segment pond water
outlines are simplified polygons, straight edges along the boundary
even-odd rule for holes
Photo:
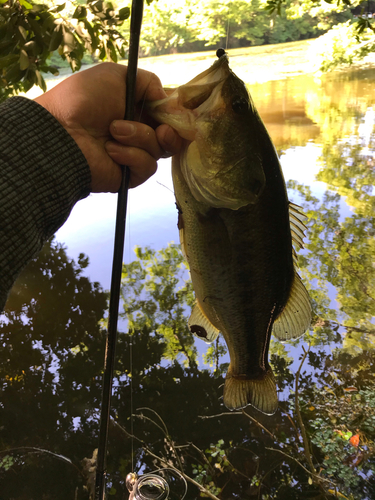
[[[160,162],[158,173],[144,185],[130,193],[126,240],[123,295],[129,318],[122,320],[118,343],[108,463],[108,498],[127,499],[125,477],[131,470],[147,472],[166,466],[182,468],[189,478],[187,499],[200,498],[198,483],[207,497],[225,499],[280,499],[331,498],[370,499],[375,497],[375,355],[374,180],[375,69],[333,74],[320,79],[304,76],[250,86],[250,91],[278,151],[291,200],[301,205],[308,218],[306,247],[299,255],[300,272],[312,299],[314,315],[310,331],[291,345],[273,341],[269,353],[278,384],[280,405],[277,413],[270,418],[249,407],[245,412],[228,412],[222,403],[222,387],[229,360],[223,340],[209,348],[188,333],[187,320],[193,297],[179,251],[169,242],[179,242],[169,161]],[[0,400],[0,500],[88,499],[92,490],[92,465],[88,460],[97,448],[107,300],[111,269],[116,199],[114,195],[93,195],[76,205],[70,218],[17,281],[0,324],[1,345],[0,366],[2,393]],[[172,481],[171,499],[180,499],[183,493],[183,481]],[[131,422],[131,403],[135,416]],[[138,245],[137,260],[133,248]]]

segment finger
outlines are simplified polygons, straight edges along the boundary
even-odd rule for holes
[[[136,101],[137,103],[143,99],[152,100],[157,100],[166,97],[166,94],[163,88],[162,84],[160,80],[155,74],[148,71],[142,69],[138,69],[137,76]]]
[[[92,182],[91,183],[91,192],[98,193],[106,192],[117,193],[121,185],[122,174],[122,170],[117,162],[105,155],[106,156],[100,164],[100,168],[91,169]]]
[[[155,131],[156,138],[160,146],[164,151],[162,157],[166,158],[174,155],[180,152],[181,148],[182,148],[183,140],[173,128],[165,124],[161,124]]]
[[[118,142],[110,141],[105,144],[106,151],[109,155],[117,164],[129,166],[130,172],[130,182],[129,187],[133,188],[143,183],[157,171],[157,163],[154,157],[144,150],[136,147],[126,146]]]
[[[150,127],[142,123],[121,120],[117,120],[111,123],[110,130],[111,134],[116,141],[124,145],[142,149],[149,153],[157,161],[164,153],[163,149],[159,144],[154,130]]]

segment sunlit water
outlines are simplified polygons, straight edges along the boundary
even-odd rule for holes
[[[373,184],[375,180],[374,168],[375,72],[371,70],[322,77],[302,76],[248,87],[278,151],[286,182],[297,181],[289,193],[290,199],[301,205],[308,215],[307,248],[301,252],[301,273],[313,300],[315,315],[311,332],[294,345],[272,344],[273,364],[280,389],[281,411],[271,418],[249,409],[250,418],[233,414],[202,421],[197,415],[207,416],[227,411],[221,404],[223,366],[217,377],[182,366],[187,357],[180,353],[175,364],[166,361],[155,342],[147,335],[147,321],[133,346],[135,408],[146,406],[161,414],[176,445],[186,446],[180,450],[185,472],[219,498],[316,498],[323,491],[327,498],[338,490],[348,498],[374,498],[375,412],[373,353],[375,330],[373,326],[375,273],[373,262],[375,243]],[[49,265],[47,257],[44,264],[57,279],[47,283],[33,280],[34,274],[26,275],[24,288],[18,283],[21,304],[12,298],[16,313],[23,303],[22,314],[10,313],[0,332],[3,336],[2,371],[3,397],[0,401],[0,450],[21,447],[43,448],[71,459],[77,467],[29,449],[0,454],[0,500],[88,498],[81,459],[91,456],[97,442],[98,409],[100,405],[103,340],[96,325],[106,307],[101,297],[93,291],[86,302],[83,283],[74,285],[83,295],[64,305],[61,291],[74,283],[73,274],[60,274],[59,265]],[[108,290],[110,282],[116,203],[116,195],[92,195],[77,204],[66,224],[56,233],[56,240],[65,244],[67,255],[77,261],[80,253],[85,253],[91,262],[82,273]],[[134,245],[158,250],[179,239],[169,160],[162,160],[156,175],[142,186],[130,192],[124,259],[127,264],[135,259]],[[113,498],[127,498],[124,478],[131,469],[129,439],[115,425],[110,443],[109,490]],[[113,414],[119,424],[129,431],[129,364],[127,337],[122,335],[118,349],[119,359]],[[135,436],[144,440],[149,449],[178,466],[171,444],[156,425],[136,418]],[[306,456],[299,419],[294,410],[294,378],[309,341],[312,345],[300,382],[300,404],[312,452],[313,472]],[[142,451],[137,440],[136,468],[149,471],[160,465]],[[197,341],[199,368],[205,367],[201,356],[207,346]],[[190,484],[188,499],[199,498],[198,490]],[[189,441],[206,453],[206,462]],[[160,424],[154,413],[145,411],[148,417]],[[224,354],[219,363],[229,361]]]

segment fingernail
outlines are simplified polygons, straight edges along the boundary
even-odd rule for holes
[[[115,134],[119,136],[129,136],[133,135],[136,131],[136,127],[132,124],[126,121],[121,120],[117,120],[111,123],[114,129]]]

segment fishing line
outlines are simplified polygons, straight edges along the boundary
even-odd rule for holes
[[[106,463],[109,425],[110,419],[110,405],[111,399],[114,367],[120,293],[122,270],[127,202],[130,171],[127,166],[123,166],[122,182],[118,195],[114,249],[112,269],[108,325],[108,331],[106,341],[103,381],[103,388],[98,450],[95,489],[95,500],[105,500],[105,493]],[[143,0],[133,0],[131,12],[130,37],[128,68],[126,76],[126,95],[125,120],[133,121],[135,112],[135,98],[139,43],[143,12]]]
[[[130,336],[130,342],[129,346],[130,350],[130,416],[131,438],[131,470],[134,474],[134,431],[133,424],[134,426],[133,409],[133,340],[133,332]]]
[[[134,471],[134,429],[133,406],[133,339],[134,331],[129,329],[129,319],[127,319],[127,325],[129,341],[129,375],[130,397],[130,422],[131,444],[131,468],[132,474]],[[131,216],[131,212],[129,209],[127,216],[127,224],[128,258],[128,262],[131,263],[131,223],[132,221]],[[124,302],[125,304],[125,297],[123,297]]]
[[[105,500],[106,464],[112,390],[119,307],[125,241],[126,215],[130,171],[128,166],[122,166],[123,173],[121,186],[118,195],[114,248],[111,281],[108,326],[105,351],[102,401],[97,459],[95,489],[95,500]],[[169,498],[170,488],[169,484],[162,476],[166,470],[170,470],[170,481],[172,485],[178,478],[184,486],[183,496],[178,500],[183,500],[187,492],[187,482],[181,473],[174,469],[159,469],[151,473],[142,475],[138,478],[134,471],[134,444],[133,421],[133,335],[129,332],[130,376],[131,450],[132,472],[127,476],[126,485],[134,500],[165,500]],[[131,10],[130,37],[128,67],[126,78],[126,93],[125,120],[133,122],[135,114],[135,96],[140,35],[143,13],[143,0],[133,0]]]
[[[166,468],[157,469],[149,473],[139,477],[134,473],[129,473],[126,478],[126,485],[129,493],[133,494],[134,500],[168,500],[171,490],[169,483],[171,483],[175,480],[180,481],[184,490],[181,497],[180,495],[177,500],[184,500],[188,490],[187,482],[183,475],[176,469],[165,467]],[[161,475],[169,475],[169,482]]]
[[[166,189],[172,193],[174,197],[174,191],[170,189],[170,188],[159,181],[157,181],[157,185],[158,184]]]
[[[228,12],[227,28],[226,44],[226,50],[228,49],[228,45],[229,33],[229,27],[230,23],[229,18],[229,14]]]

